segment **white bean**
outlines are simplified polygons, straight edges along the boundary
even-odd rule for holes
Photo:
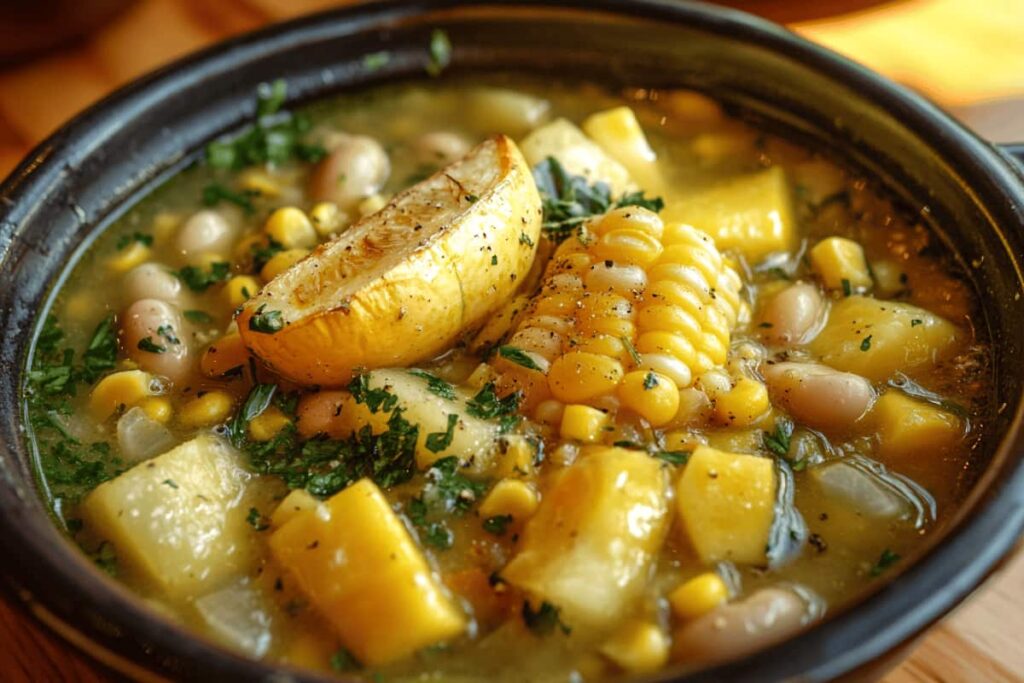
[[[849,429],[870,407],[875,395],[874,389],[868,380],[858,375],[839,371],[824,365],[813,363],[783,362],[763,365],[763,374],[774,401],[783,407],[799,422],[824,431],[837,432]]]
[[[326,141],[331,151],[319,164],[311,179],[311,193],[317,201],[331,201],[339,205],[342,209],[349,210],[362,200],[378,192],[386,182],[390,174],[390,161],[382,146],[373,138],[359,135],[337,134]]]
[[[237,227],[220,212],[212,209],[203,209],[192,215],[182,226],[177,236],[176,245],[177,249],[189,262],[208,254],[226,255],[231,248],[237,235]]]
[[[810,341],[820,328],[825,312],[825,302],[816,286],[806,283],[796,283],[779,292],[765,305],[761,315],[760,329],[762,337],[768,342],[786,345],[805,343]]]
[[[177,303],[183,292],[181,281],[171,273],[169,268],[160,264],[149,262],[135,267],[126,274],[122,283],[122,289],[123,295],[127,301],[135,301],[141,299],[160,299],[164,301]]]
[[[809,605],[792,590],[777,588],[763,588],[742,601],[724,605],[684,625],[675,632],[672,656],[674,660],[703,665],[732,660],[759,650],[793,635],[812,619]]]
[[[434,166],[445,166],[465,156],[470,151],[470,144],[466,139],[455,133],[444,131],[436,131],[419,136],[413,147],[417,161],[423,165]]]
[[[125,353],[145,371],[178,382],[185,378],[191,370],[192,360],[188,342],[179,310],[173,305],[157,299],[150,298],[137,301],[127,308],[121,320],[121,342]]]

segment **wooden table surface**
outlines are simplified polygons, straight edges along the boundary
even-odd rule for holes
[[[780,0],[753,0],[732,3],[786,22],[800,32],[931,96],[992,141],[1024,141],[1024,0],[910,0],[886,3],[823,1],[808,3]],[[335,4],[338,0],[140,0],[85,39],[62,50],[0,70],[0,176],[6,175],[28,149],[70,116],[118,86],[147,71],[223,37]],[[886,683],[934,682],[1024,681],[1024,554],[1020,554],[963,606],[930,631],[904,663],[885,677]],[[0,681],[111,681],[113,676],[44,629],[14,605],[0,601]]]

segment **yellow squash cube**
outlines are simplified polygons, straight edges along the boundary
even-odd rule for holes
[[[240,500],[250,476],[242,466],[237,453],[226,442],[211,436],[201,436],[149,461],[143,462],[112,480],[101,484],[84,499],[81,509],[84,522],[92,532],[113,545],[120,567],[151,585],[165,595],[174,599],[199,595],[215,587],[223,578],[250,569],[252,530],[245,520],[248,509]]]
[[[719,250],[736,249],[754,263],[773,252],[790,251],[796,247],[796,225],[788,181],[784,170],[779,167],[772,167],[756,173],[729,179],[696,194],[683,196],[673,200],[662,213],[666,223],[682,222],[710,234]]]
[[[854,291],[872,288],[873,282],[862,247],[855,241],[839,237],[830,237],[821,241],[812,248],[808,254],[814,271],[822,280],[826,287],[830,289]]]
[[[877,400],[870,415],[878,431],[879,451],[883,458],[900,459],[910,457],[926,457],[930,454],[940,453],[957,444],[964,431],[963,423],[958,417],[929,403],[914,399],[899,391],[889,389]]]
[[[911,374],[919,368],[928,367],[952,354],[957,340],[956,328],[946,320],[923,309],[906,304],[860,296],[851,296],[841,299],[833,305],[826,325],[810,345],[810,349],[825,364],[842,371],[855,373],[874,381],[885,381],[898,371]]]
[[[546,601],[558,607],[567,625],[610,626],[632,607],[643,593],[649,570],[661,548],[669,521],[666,472],[659,461],[642,452],[615,448],[599,448],[561,472],[545,492],[538,510],[527,524],[519,552],[501,573],[503,578],[538,601]]]
[[[627,106],[620,106],[615,108],[593,114],[585,120],[582,127],[585,133],[613,158],[622,164],[641,188],[654,195],[663,193],[664,184],[655,152],[651,147],[632,109]]]
[[[337,494],[317,508],[298,512],[271,536],[269,542],[272,553],[279,563],[291,572],[302,591],[333,627],[344,645],[366,666],[377,666],[409,656],[421,648],[455,637],[466,629],[465,617],[443,590],[413,539],[382,493],[372,481],[363,479]]]
[[[676,485],[676,502],[681,519],[692,544],[703,562],[709,564],[720,561],[730,561],[742,564],[762,565],[766,563],[766,550],[773,521],[777,484],[773,460],[764,457],[731,453],[700,445],[692,454]]]

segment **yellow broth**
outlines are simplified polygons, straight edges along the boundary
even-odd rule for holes
[[[384,680],[411,680],[427,674],[448,680],[597,680],[631,673],[631,664],[605,646],[625,623],[646,623],[670,643],[686,624],[667,598],[685,580],[716,571],[736,604],[766,586],[796,590],[805,606],[804,624],[853,602],[898,570],[957,507],[989,384],[986,348],[973,329],[974,294],[930,229],[908,219],[868,181],[816,154],[723,114],[716,104],[694,93],[639,90],[611,93],[595,88],[512,80],[497,86],[472,81],[397,85],[337,98],[307,110],[313,125],[303,138],[315,142],[338,131],[373,137],[386,150],[391,172],[375,196],[348,208],[353,221],[443,165],[443,154],[424,150],[423,135],[443,131],[465,142],[457,154],[496,132],[518,139],[559,116],[578,122],[593,113],[626,103],[634,110],[658,158],[658,167],[679,203],[731,178],[773,167],[785,169],[799,246],[761,261],[745,259],[741,250],[725,251],[742,278],[746,310],[733,331],[725,376],[760,378],[760,363],[817,359],[809,344],[765,344],[762,315],[771,298],[797,280],[813,284],[832,308],[857,291],[851,285],[825,292],[807,254],[821,240],[839,235],[861,244],[872,272],[868,296],[918,306],[950,322],[957,339],[942,360],[871,382],[876,395],[894,384],[957,422],[956,434],[944,448],[886,458],[868,413],[852,428],[829,435],[796,422],[784,458],[766,444],[782,423],[779,405],[741,427],[710,416],[707,404],[663,428],[650,428],[625,409],[599,441],[657,444],[655,450],[673,452],[662,465],[673,482],[687,466],[678,462],[703,442],[723,451],[771,458],[794,487],[790,511],[776,505],[774,524],[782,527],[778,561],[770,563],[702,562],[670,501],[671,524],[642,591],[611,628],[588,628],[556,620],[543,629],[523,623],[524,593],[501,579],[502,568],[519,550],[521,521],[503,531],[479,513],[479,503],[500,476],[483,476],[463,512],[431,513],[427,523],[411,519],[410,505],[433,475],[421,471],[384,492],[470,625],[465,633],[394,662],[358,670]],[[137,299],[140,285],[126,282],[126,273],[144,262],[157,263],[163,272],[227,261],[230,276],[251,275],[258,288],[264,283],[255,265],[268,217],[281,206],[315,211],[309,188],[315,164],[294,159],[225,170],[202,163],[185,170],[115,222],[82,257],[56,295],[51,312],[65,337],[38,341],[27,397],[44,489],[61,521],[89,555],[169,618],[227,645],[274,662],[345,672],[356,666],[348,647],[267,549],[273,514],[290,487],[277,475],[252,473],[230,506],[247,519],[231,561],[245,561],[201,593],[165,594],[135,565],[118,561],[118,550],[99,530],[81,522],[79,506],[97,484],[148,457],[122,453],[116,425],[131,406],[117,403],[111,415],[99,421],[90,409],[91,392],[101,376],[136,368],[121,338],[116,364],[84,377],[76,369],[77,392],[60,384],[62,349],[83,350],[108,315],[122,326],[125,309]],[[219,279],[200,293],[181,283],[172,303],[187,314],[183,327],[152,343],[189,347],[187,370],[173,382],[164,380],[145,406],[147,416],[171,434],[166,450],[205,432],[224,435],[255,382],[279,383],[279,396],[315,391],[280,380],[254,360],[222,378],[200,372],[201,354],[229,330],[238,301],[232,301],[231,286]],[[230,245],[221,256],[185,255],[177,248],[185,221],[204,207],[202,198],[213,184],[244,198],[251,211],[222,200],[211,208],[233,225]],[[543,501],[554,477],[585,459],[587,451],[531,415],[517,429],[543,442],[544,457],[525,479]],[[483,357],[460,343],[435,360],[417,364],[451,384],[468,386]],[[188,403],[214,391],[230,398],[227,413],[210,406],[212,424],[205,424]],[[820,474],[838,462],[848,468],[832,478]],[[695,667],[703,662],[675,653],[672,659]],[[223,622],[246,623],[245,638]],[[542,244],[537,259],[551,258],[552,247]],[[218,599],[203,598],[234,586]]]

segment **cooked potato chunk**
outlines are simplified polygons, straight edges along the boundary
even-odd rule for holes
[[[561,473],[544,495],[540,506],[527,525],[519,552],[500,574],[504,579],[536,598],[557,605],[569,626],[608,626],[621,617],[642,592],[651,565],[662,544],[668,523],[666,475],[659,462],[644,453],[617,448],[607,448],[594,452]]]
[[[719,561],[730,561],[743,564],[765,564],[770,530],[773,521],[777,484],[773,461],[765,457],[731,453],[700,445],[693,453],[676,485],[676,505],[691,542],[703,562],[709,564]]]
[[[621,106],[593,114],[584,121],[582,127],[586,134],[614,159],[623,165],[635,181],[650,194],[662,194],[664,184],[658,165],[657,157],[650,145],[632,109],[627,106]]]
[[[82,515],[86,524],[96,535],[113,543],[120,565],[171,597],[188,597],[206,592],[227,576],[246,569],[250,561],[251,529],[245,521],[246,509],[240,500],[250,475],[241,467],[237,453],[225,442],[212,436],[200,436],[140,465],[97,487],[82,503]]]
[[[665,222],[680,221],[712,235],[719,250],[736,249],[753,262],[759,261],[769,253],[792,250],[796,241],[796,226],[787,178],[784,169],[776,166],[753,174],[732,178],[693,195],[681,196],[666,207],[664,214]]]
[[[926,457],[930,454],[940,453],[955,445],[963,433],[963,424],[958,417],[929,403],[914,399],[896,390],[888,390],[878,399],[870,416],[875,420],[879,439],[879,451],[883,458],[900,459],[910,457]]]
[[[930,366],[948,356],[958,338],[956,329],[947,321],[925,310],[907,304],[883,301],[861,296],[851,296],[839,300],[832,308],[827,324],[809,346],[823,363],[839,370],[860,375],[874,381],[885,381],[898,371],[912,374],[916,369]]]
[[[590,182],[603,181],[611,187],[613,194],[618,195],[632,187],[632,181],[625,167],[605,153],[600,146],[586,136],[581,130],[568,120],[561,118],[533,131],[520,142],[520,148],[529,165],[534,166],[548,157],[555,157],[569,174],[584,176]]]
[[[809,251],[809,257],[814,270],[827,288],[857,291],[871,288],[873,283],[862,247],[855,241],[839,237],[828,237],[817,244]]]
[[[465,405],[472,396],[459,389],[445,384],[455,398],[446,398],[431,390],[428,380],[407,370],[387,369],[366,373],[367,386],[372,390],[384,389],[397,398],[397,406],[403,410],[404,417],[411,423],[419,426],[416,454],[417,466],[424,470],[437,460],[454,455],[476,472],[484,472],[490,468],[497,443],[498,427],[496,423],[472,416]],[[376,434],[386,431],[390,412],[382,409],[372,412],[368,406],[347,396],[338,416],[337,433],[347,435],[369,424]],[[445,439],[436,439],[433,447],[427,444],[430,434],[448,434],[450,415],[456,416],[457,420],[451,428],[451,438],[447,445],[438,447],[437,442]]]
[[[372,481],[363,479],[337,494],[320,507],[298,512],[270,537],[270,547],[274,556],[293,576],[304,593],[335,629],[343,644],[365,665],[376,666],[411,655],[418,649],[459,635],[466,628],[466,620],[440,586],[415,542],[382,493]]]

